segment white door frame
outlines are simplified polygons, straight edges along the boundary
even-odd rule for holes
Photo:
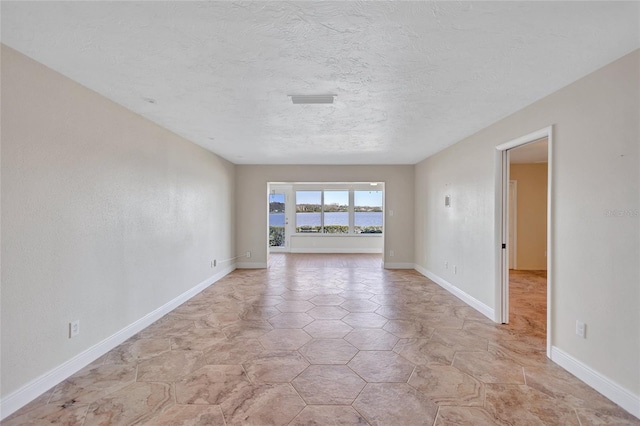
[[[495,232],[496,262],[496,286],[495,321],[499,323],[508,323],[509,317],[509,272],[508,257],[509,249],[508,245],[509,179],[509,150],[520,146],[546,138],[548,139],[548,169],[547,200],[547,336],[546,340],[547,348],[547,357],[551,357],[552,329],[552,271],[553,249],[552,197],[553,183],[552,175],[553,167],[552,157],[553,149],[553,126],[549,126],[503,144],[496,146],[495,199]]]

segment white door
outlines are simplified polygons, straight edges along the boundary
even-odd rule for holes
[[[282,185],[270,185],[268,197],[268,246],[270,252],[290,252],[291,218],[291,214],[293,213],[291,201],[291,187]]]

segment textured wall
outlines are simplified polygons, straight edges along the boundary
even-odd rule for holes
[[[2,291],[1,309],[2,337],[1,393],[3,397],[108,337],[213,275],[209,260],[231,258],[234,252],[234,165],[123,108],[14,51],[2,46],[2,138],[1,156],[2,178]],[[68,340],[68,321],[80,319],[81,334]]]
[[[384,244],[386,253],[384,259],[385,263],[400,263],[413,264],[413,221],[414,213],[413,200],[414,166],[299,166],[283,165],[279,166],[239,165],[236,169],[237,195],[236,199],[237,217],[237,235],[236,242],[239,252],[252,251],[252,259],[242,259],[252,263],[263,264],[267,261],[267,206],[266,199],[268,182],[385,182],[385,223]],[[394,250],[394,257],[389,256],[389,250]],[[390,216],[390,210],[394,210],[394,216]]]
[[[494,212],[495,194],[495,146],[554,124],[552,218],[553,244],[552,296],[552,344],[633,393],[640,396],[640,309],[640,270],[637,265],[640,254],[640,225],[638,216],[640,189],[639,175],[640,51],[636,51],[541,100],[416,165],[416,262],[490,306],[495,306]],[[578,318],[588,325],[587,339],[575,336],[575,322]],[[463,266],[455,277],[443,267],[446,257]],[[453,207],[447,211],[442,205],[445,192],[453,195]]]
[[[547,270],[547,264],[546,253],[547,247],[547,164],[510,164],[510,180],[517,181],[517,270]]]

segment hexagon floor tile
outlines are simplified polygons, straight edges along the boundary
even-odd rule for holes
[[[235,270],[175,310],[3,420],[2,425],[47,424],[151,424],[160,426],[186,424],[231,425],[241,424],[276,425],[342,424],[346,425],[553,424],[602,424],[639,425],[639,420],[545,358],[545,271],[512,271],[510,286],[513,321],[508,325],[497,325],[415,271],[380,269],[381,255],[317,255],[270,253],[268,270]]]

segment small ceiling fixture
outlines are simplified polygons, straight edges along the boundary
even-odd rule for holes
[[[328,94],[323,95],[288,95],[291,99],[293,104],[333,104],[334,98],[338,95]]]

